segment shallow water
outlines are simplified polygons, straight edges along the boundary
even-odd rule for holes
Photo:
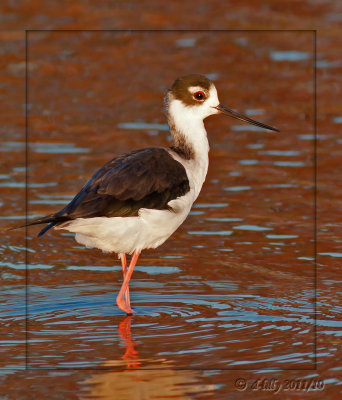
[[[311,41],[311,36],[296,43],[298,50],[293,50],[294,35],[267,36],[253,45],[260,53],[244,47],[256,40],[252,33],[230,33],[228,40],[215,34],[174,32],[166,34],[89,33],[84,34],[51,33],[35,37],[30,48],[30,60],[36,67],[30,76],[28,206],[29,216],[44,215],[58,210],[69,201],[96,169],[116,155],[139,147],[167,145],[167,134],[162,108],[163,92],[175,77],[184,73],[184,59],[189,64],[186,69],[198,70],[198,43],[201,43],[202,70],[215,78],[221,102],[279,128],[282,134],[270,133],[220,116],[206,121],[211,147],[208,177],[199,198],[185,223],[164,245],[155,251],[145,251],[140,258],[131,282],[131,299],[136,315],[127,318],[114,304],[122,281],[120,264],[115,256],[84,248],[73,240],[73,234],[50,231],[37,240],[38,226],[28,229],[26,260],[25,255],[25,232],[18,230],[7,232],[0,248],[1,262],[0,318],[3,323],[0,344],[2,373],[6,383],[11,382],[16,371],[29,367],[24,385],[39,387],[41,378],[49,382],[73,382],[71,392],[82,398],[110,399],[110,392],[128,399],[145,390],[151,398],[166,398],[170,393],[179,398],[194,395],[223,398],[227,388],[225,378],[218,384],[211,383],[214,376],[224,376],[224,371],[256,370],[260,375],[270,370],[306,370],[300,376],[315,375],[314,366],[324,360],[330,372],[339,367],[335,357],[341,342],[341,321],[340,280],[337,274],[341,253],[323,241],[318,250],[318,271],[329,268],[319,287],[315,306],[312,92]],[[3,192],[0,223],[3,228],[25,220],[25,144],[19,122],[15,133],[8,131],[1,148],[4,159],[0,179],[0,187]],[[163,74],[150,74],[147,56],[152,54]],[[253,67],[261,60],[266,67],[263,71]],[[180,59],[175,61],[171,51],[176,50]],[[97,53],[90,56],[89,47]]]

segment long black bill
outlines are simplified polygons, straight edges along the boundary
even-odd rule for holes
[[[254,120],[246,116],[228,108],[225,106],[221,104],[220,103],[217,107],[213,107],[215,108],[224,114],[232,117],[249,123],[265,129],[274,131],[279,132],[279,130],[275,128],[270,126]]]

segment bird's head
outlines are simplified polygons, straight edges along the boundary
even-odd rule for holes
[[[272,127],[254,120],[246,116],[224,106],[219,101],[215,85],[205,76],[197,74],[192,74],[181,77],[176,80],[166,94],[165,100],[166,108],[169,116],[173,121],[177,115],[177,119],[191,120],[193,121],[198,120],[202,121],[210,115],[221,113],[257,126],[274,131],[278,131],[278,129]]]

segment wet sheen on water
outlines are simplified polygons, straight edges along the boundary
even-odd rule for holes
[[[162,110],[163,93],[174,79],[191,69],[213,78],[222,103],[280,129],[281,133],[268,132],[221,116],[211,117],[206,123],[211,148],[209,171],[204,187],[187,220],[161,248],[143,252],[131,280],[131,298],[135,316],[127,317],[116,307],[115,300],[122,282],[121,266],[117,257],[79,246],[70,233],[50,231],[38,240],[39,227],[30,227],[27,234],[27,256],[25,260],[25,230],[10,231],[0,248],[1,260],[0,317],[6,329],[0,340],[4,375],[26,366],[53,369],[50,379],[66,378],[71,370],[94,369],[94,373],[78,379],[83,399],[108,398],[109,387],[131,399],[134,394],[127,387],[133,379],[142,391],[149,391],[151,399],[164,398],[173,390],[174,397],[185,398],[193,393],[211,394],[221,390],[210,383],[210,376],[226,369],[312,369],[315,361],[314,333],[317,328],[325,341],[341,341],[340,303],[330,295],[327,287],[336,289],[340,283],[332,274],[321,289],[316,322],[314,316],[313,152],[312,110],[310,86],[312,78],[311,39],[301,41],[296,48],[291,33],[273,38],[264,34],[263,41],[250,47],[248,43],[256,39],[252,33],[230,33],[229,40],[210,33],[171,32],[164,36],[150,33],[91,33],[84,35],[51,32],[37,37],[30,47],[30,60],[35,67],[30,76],[28,207],[30,217],[41,216],[63,208],[98,168],[116,155],[141,147],[169,145],[167,127]],[[9,133],[0,148],[8,166],[0,176],[0,187],[3,192],[0,222],[3,227],[25,222],[25,164],[25,143],[19,133]],[[338,262],[342,256],[337,249],[320,248],[320,262]],[[153,55],[164,75],[149,73],[147,57]],[[199,42],[201,46],[203,64],[200,71],[195,61]],[[181,60],[175,61],[170,50],[180,52],[187,64],[186,71]],[[209,61],[221,53],[233,58],[228,62],[218,57],[214,67]],[[255,67],[258,59],[268,66],[265,74]],[[319,354],[331,354],[323,342],[317,349]],[[193,369],[208,370],[201,378]],[[87,49],[96,49],[95,62]],[[260,46],[261,54],[251,50]],[[25,325],[28,329],[26,344]]]

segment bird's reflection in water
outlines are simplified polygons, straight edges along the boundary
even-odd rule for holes
[[[153,360],[139,359],[139,354],[131,334],[131,328],[132,316],[127,316],[118,324],[118,333],[122,339],[121,343],[125,348],[125,352],[122,357],[122,360],[108,360],[100,364],[100,368],[106,369],[94,372],[91,376],[81,383],[82,391],[81,400],[108,400],[119,399],[152,400],[171,398],[177,399],[188,400],[192,399],[194,394],[200,393],[205,394],[210,398],[214,390],[214,385],[201,384],[200,381],[203,377],[199,371],[169,369],[173,367],[172,362],[164,359],[157,359]],[[140,367],[143,363],[147,367]]]
[[[121,358],[127,362],[127,369],[135,368],[139,368],[140,364],[138,357],[138,351],[134,349],[135,343],[131,336],[131,324],[132,316],[127,316],[119,323],[118,330],[119,334],[122,339],[121,343],[125,346],[125,353]]]

